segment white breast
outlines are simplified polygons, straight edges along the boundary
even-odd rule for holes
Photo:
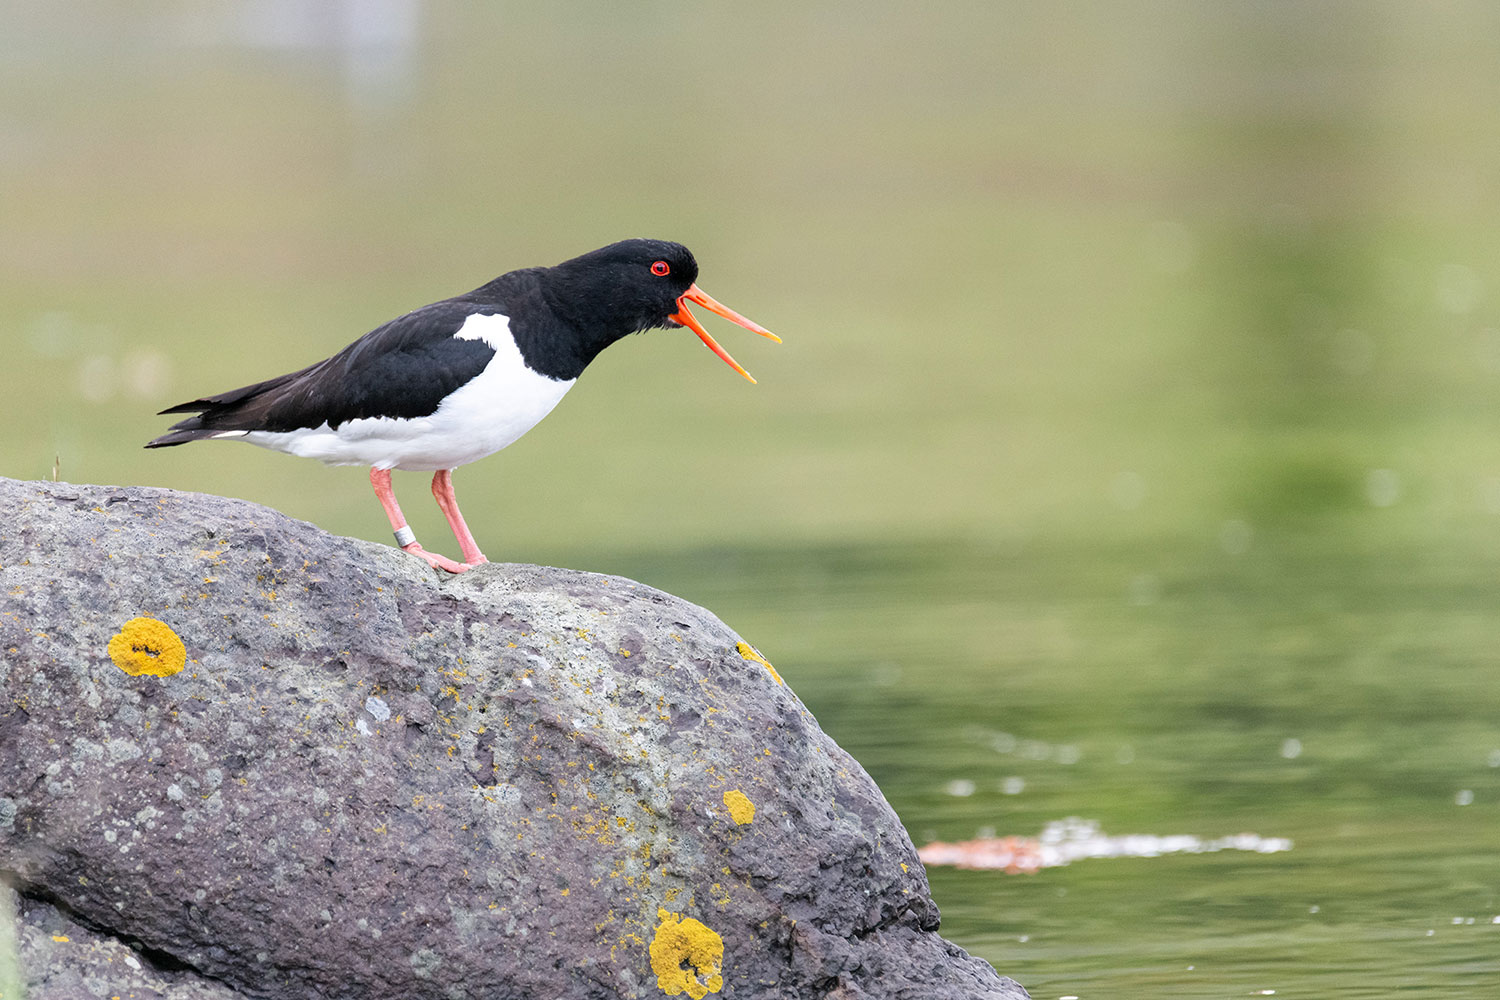
[[[481,339],[495,349],[495,355],[479,375],[447,397],[432,415],[416,418],[362,418],[344,422],[334,429],[325,423],[319,427],[288,432],[253,431],[243,434],[243,441],[334,465],[360,464],[376,468],[427,471],[455,468],[497,452],[520,438],[551,411],[577,380],[554,380],[528,369],[510,333],[506,315],[471,315],[455,335],[457,339]]]

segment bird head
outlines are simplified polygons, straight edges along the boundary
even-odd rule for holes
[[[710,336],[687,306],[694,303],[764,337],[780,342],[779,337],[713,299],[697,286],[698,266],[693,254],[683,245],[665,240],[632,239],[618,242],[557,265],[554,271],[569,284],[573,301],[587,303],[586,309],[598,316],[599,325],[617,330],[616,336],[657,328],[689,327],[720,358],[752,383],[756,381]]]

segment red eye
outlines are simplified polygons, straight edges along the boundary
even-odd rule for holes
[[[653,274],[660,276],[665,276],[669,274],[671,269],[668,263],[663,260],[653,262],[650,268]]]

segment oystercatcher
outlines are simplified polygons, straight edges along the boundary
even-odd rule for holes
[[[618,242],[556,265],[511,271],[466,294],[427,305],[376,328],[330,358],[296,372],[170,407],[161,413],[194,413],[145,445],[150,449],[210,438],[234,439],[335,465],[370,465],[370,481],[389,519],[398,546],[442,570],[457,573],[487,561],[465,523],[454,494],[450,471],[509,446],[549,413],[600,351],[627,335],[653,328],[689,327],[717,355],[748,380],[755,381],[702,327],[687,306],[694,302],[747,329],[779,342],[774,334],[714,300],[697,286],[698,264],[687,247],[668,241],[635,239]],[[391,486],[392,469],[434,471],[431,489],[462,550],[463,563],[423,549],[406,523]]]

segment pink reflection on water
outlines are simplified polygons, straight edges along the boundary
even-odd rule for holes
[[[984,837],[958,842],[931,842],[918,850],[919,858],[927,865],[943,865],[969,869],[1001,870],[1014,874],[1035,872],[1043,868],[1064,866],[1078,860],[1093,858],[1148,857],[1185,853],[1209,853],[1227,850],[1274,853],[1292,850],[1292,841],[1286,838],[1262,837],[1253,833],[1243,833],[1212,839],[1205,839],[1190,835],[1155,835],[1137,834],[1110,836],[1103,833],[1096,822],[1071,817],[1047,824],[1039,837]]]

